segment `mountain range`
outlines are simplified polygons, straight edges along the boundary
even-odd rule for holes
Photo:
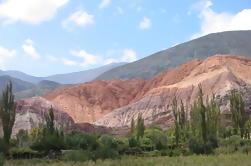
[[[186,115],[189,115],[190,107],[197,98],[199,89],[198,86],[202,86],[205,97],[210,99],[214,94],[217,100],[220,104],[220,108],[224,115],[229,115],[230,111],[229,105],[229,94],[232,89],[237,89],[242,93],[245,104],[245,108],[247,116],[251,114],[251,31],[237,31],[212,34],[184,43],[129,64],[121,64],[102,74],[91,81],[75,84],[62,84],[51,81],[28,82],[8,76],[1,76],[0,81],[6,84],[11,78],[16,96],[27,96],[31,98],[17,100],[17,120],[14,129],[13,136],[17,132],[19,128],[28,129],[36,127],[41,120],[46,110],[52,106],[55,110],[57,123],[61,123],[66,125],[68,129],[77,129],[88,132],[99,132],[118,137],[127,135],[129,131],[131,119],[136,120],[140,114],[144,118],[146,127],[150,126],[154,123],[165,129],[171,127],[173,123],[173,118],[171,105],[172,99],[176,96],[179,100],[184,102]],[[4,84],[0,84],[0,88],[4,89]],[[75,73],[77,77],[85,78],[81,76]],[[61,77],[62,81],[66,78],[71,77]]]
[[[164,70],[171,69],[194,59],[204,59],[210,56],[217,54],[230,54],[243,56],[251,58],[251,30],[247,31],[233,31],[216,33],[205,36],[180,44],[168,49],[159,52],[144,58],[138,61],[121,66],[105,72],[96,78],[97,80],[126,79],[140,78],[147,79],[151,78]]]
[[[114,63],[107,65],[94,69],[84,71],[62,74],[49,76],[47,77],[37,77],[29,75],[19,71],[0,71],[0,91],[2,91],[6,86],[9,81],[12,81],[13,85],[13,92],[15,93],[16,99],[33,97],[34,96],[40,96],[62,87],[68,86],[93,80],[95,78],[99,75],[106,71],[118,66],[126,64],[127,63]]]
[[[28,82],[33,83],[37,83],[41,81],[46,80],[56,82],[62,84],[76,84],[90,81],[94,79],[104,72],[105,72],[113,68],[126,64],[127,63],[122,62],[120,63],[113,63],[97,68],[83,71],[75,72],[70,73],[53,75],[45,77],[38,77],[30,75],[24,73],[19,71],[11,70],[6,71],[0,70],[0,76],[8,75],[8,76],[22,80]]]

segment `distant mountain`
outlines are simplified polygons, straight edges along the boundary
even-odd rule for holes
[[[25,90],[30,89],[35,87],[35,85],[29,82],[24,81],[19,79],[8,76],[4,75],[6,76],[0,76],[0,91],[1,93],[3,89],[4,90],[7,84],[11,81],[13,85],[13,91],[14,93]]]
[[[217,54],[230,54],[239,55],[251,58],[251,30],[247,31],[233,31],[225,32],[210,34],[206,36],[181,44],[163,51],[159,52],[135,62],[124,65],[113,69],[102,74],[95,79],[100,80],[123,79],[141,78],[148,79],[154,76],[162,71],[176,67],[188,61],[195,59],[204,59],[210,56]]]
[[[44,80],[46,81],[41,81],[37,83],[32,83],[15,78],[8,76],[0,76],[0,92],[1,92],[5,89],[7,84],[11,81],[13,86],[13,90],[16,99],[33,97],[34,96],[40,96],[57,89],[63,87],[67,86],[68,85],[63,85],[55,82]]]
[[[36,96],[41,96],[45,94],[58,89],[63,87],[70,86],[68,85],[63,85],[52,81],[44,80],[36,84],[35,83],[33,88],[32,86],[32,88],[21,91],[16,92],[15,95],[16,99],[24,98],[28,98]]]
[[[101,67],[89,70],[77,72],[68,73],[64,74],[59,74],[46,77],[37,77],[26,74],[22,72],[18,71],[11,70],[5,71],[0,70],[0,76],[8,75],[9,76],[15,78],[32,83],[37,83],[44,80],[47,80],[60,83],[63,84],[76,84],[90,81],[94,79],[100,75],[101,74],[116,67],[126,64],[127,63],[113,63]]]
[[[43,79],[57,82],[64,84],[76,84],[90,81],[94,79],[99,76],[99,75],[116,67],[121,66],[127,64],[125,63],[113,63],[101,67],[89,70],[77,72],[70,73],[64,74],[53,75],[48,77],[44,77]]]
[[[29,75],[19,71],[12,70],[4,71],[0,70],[0,76],[8,75],[9,76],[25,81],[29,82],[36,83],[43,80],[42,78]]]

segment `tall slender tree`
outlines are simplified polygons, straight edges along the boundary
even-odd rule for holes
[[[12,129],[14,125],[16,114],[16,104],[14,100],[14,96],[12,90],[12,82],[9,82],[7,85],[5,91],[4,89],[2,93],[2,97],[0,100],[0,116],[2,123],[3,130],[4,136],[4,140],[8,145],[12,133]]]
[[[140,139],[138,138],[142,138],[144,135],[145,126],[144,125],[144,119],[142,118],[142,114],[139,114],[137,121],[136,130],[137,141],[138,140]]]
[[[236,91],[237,90],[233,90],[231,91],[230,100],[230,110],[232,114],[232,121],[234,130],[234,134],[240,134],[241,137],[244,137],[245,133],[245,125],[246,121],[245,114],[244,102],[240,92]]]
[[[133,135],[135,131],[135,125],[134,118],[132,118],[131,121],[131,132],[130,130],[131,134],[132,135]]]

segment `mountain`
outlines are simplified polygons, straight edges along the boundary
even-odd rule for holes
[[[35,85],[29,82],[28,82],[15,78],[5,75],[4,76],[0,76],[0,92],[5,89],[7,84],[11,81],[13,85],[13,91],[14,93],[25,90],[30,89],[35,87]]]
[[[11,81],[13,86],[13,90],[16,99],[25,98],[29,98],[35,96],[40,96],[50,92],[59,88],[68,86],[70,85],[64,85],[54,82],[45,80],[37,83],[32,83],[15,78],[8,76],[0,76],[0,92],[1,92],[6,88],[7,84]]]
[[[15,94],[15,98],[18,99],[24,98],[28,98],[36,96],[40,96],[55,90],[63,87],[69,86],[71,85],[65,85],[54,82],[52,81],[44,80],[42,81],[41,81],[35,84],[33,84],[34,86],[28,89],[16,92]]]
[[[225,32],[210,34],[206,36],[187,42],[157,53],[132,63],[127,64],[113,69],[102,74],[96,78],[97,80],[126,79],[140,78],[147,79],[151,78],[164,70],[171,69],[194,59],[204,59],[210,56],[217,54],[231,54],[243,56],[251,58],[251,30],[247,31],[233,31]]]
[[[45,80],[48,80],[58,82],[64,84],[76,84],[91,81],[97,77],[101,74],[116,67],[126,64],[127,63],[113,63],[108,65],[107,65],[97,68],[89,70],[77,72],[70,73],[64,74],[59,74],[46,77],[42,78]]]
[[[187,114],[189,114],[189,106],[196,100],[198,92],[198,85],[201,84],[205,95],[210,97],[215,93],[220,103],[222,112],[229,114],[229,106],[228,99],[230,89],[239,89],[244,95],[247,113],[251,114],[251,59],[240,56],[232,55],[217,55],[201,60],[196,59],[169,70],[164,71],[152,78],[148,80],[139,79],[125,80],[94,81],[67,88],[60,89],[45,95],[44,98],[50,101],[63,111],[72,117],[74,121],[78,123],[89,122],[97,125],[109,127],[128,127],[132,119],[136,119],[141,113],[147,126],[153,123],[158,124],[164,128],[168,128],[172,123],[171,101],[175,95],[178,99],[182,99],[186,107]]]
[[[76,72],[70,73],[53,75],[46,77],[37,77],[26,74],[22,72],[12,70],[4,71],[0,70],[0,76],[8,75],[8,76],[22,80],[27,82],[34,83],[38,83],[41,81],[46,80],[56,82],[63,84],[76,84],[91,81],[97,77],[101,74],[116,67],[121,66],[127,64],[125,63],[113,63],[101,67],[89,70]]]
[[[27,82],[36,83],[43,80],[42,78],[29,75],[19,71],[11,70],[4,71],[0,70],[0,76],[8,75],[9,76],[22,80]]]
[[[43,123],[44,123],[44,117],[45,113],[48,113],[48,110],[52,107],[54,111],[55,123],[58,127],[60,127],[64,126],[65,129],[70,130],[78,130],[86,132],[91,132],[104,134],[114,136],[112,137],[117,137],[126,136],[130,129],[126,128],[109,128],[95,125],[87,123],[75,123],[71,117],[66,113],[62,111],[55,105],[51,102],[41,97],[32,97],[34,98],[22,99],[16,101],[17,106],[16,113],[16,119],[13,128],[12,133],[12,137],[14,137],[14,139],[16,134],[17,134],[20,129],[29,130],[33,128],[38,127]],[[1,123],[0,124],[0,137],[4,136],[3,135]]]

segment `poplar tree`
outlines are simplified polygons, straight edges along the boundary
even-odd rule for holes
[[[232,123],[234,130],[234,134],[240,134],[241,137],[244,137],[245,133],[245,122],[246,124],[245,113],[244,102],[240,92],[236,91],[237,90],[233,90],[231,91],[230,100],[230,110],[232,114]]]
[[[4,91],[3,89],[1,100],[0,98],[0,116],[2,123],[3,130],[4,136],[4,141],[8,144],[11,137],[12,131],[12,129],[14,125],[16,114],[16,104],[14,100],[14,96],[12,90],[12,82],[9,82],[6,87]]]

